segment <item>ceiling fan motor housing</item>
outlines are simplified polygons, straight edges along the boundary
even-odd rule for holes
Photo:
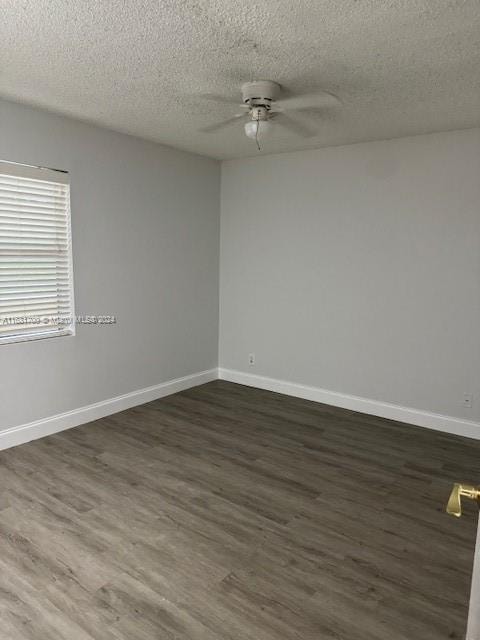
[[[252,119],[252,120],[259,121],[264,121],[268,119],[269,117],[269,109],[265,106],[261,105],[263,106],[257,106],[251,107],[250,111],[250,115]]]
[[[260,81],[249,82],[242,85],[242,95],[244,103],[249,105],[252,107],[263,107],[268,110],[270,109],[272,102],[276,100],[280,92],[280,85],[272,81],[264,80]]]

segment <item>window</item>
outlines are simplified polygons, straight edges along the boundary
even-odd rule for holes
[[[70,193],[68,173],[6,162],[0,162],[0,343],[14,342],[74,334],[71,237],[70,220]]]

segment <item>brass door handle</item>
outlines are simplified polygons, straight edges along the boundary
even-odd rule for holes
[[[447,513],[456,517],[460,517],[462,514],[462,509],[461,498],[462,496],[470,499],[480,501],[480,487],[475,487],[471,485],[455,483],[448,501],[446,509]]]

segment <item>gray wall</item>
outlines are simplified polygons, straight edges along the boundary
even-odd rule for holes
[[[480,420],[480,129],[227,162],[222,165],[220,366],[473,420]],[[13,103],[0,101],[0,159],[68,169],[71,173],[76,314],[116,314],[119,323],[108,327],[78,326],[76,336],[0,346],[0,430],[217,366],[219,165],[215,162]],[[474,393],[474,407],[469,410],[462,407],[463,392]],[[248,353],[256,352],[256,366],[248,367]]]
[[[76,314],[112,314],[117,316],[117,325],[108,327],[78,326],[76,337],[66,337],[0,346],[0,430],[52,415],[216,366],[218,342],[218,256],[220,167],[217,162],[174,150],[13,103],[0,101],[0,159],[64,169],[71,172],[72,226]]]
[[[470,130],[226,162],[222,166],[221,230],[220,366],[233,369],[473,420],[480,419],[480,130]],[[473,409],[462,407],[463,392],[474,393]],[[248,367],[248,353],[256,353],[256,366]]]

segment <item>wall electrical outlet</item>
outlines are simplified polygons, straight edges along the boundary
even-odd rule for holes
[[[255,364],[255,355],[254,353],[250,353],[248,357],[248,360],[249,366],[254,366]]]
[[[463,395],[463,404],[464,408],[472,408],[472,406],[473,398],[471,393],[466,393],[466,391]]]

